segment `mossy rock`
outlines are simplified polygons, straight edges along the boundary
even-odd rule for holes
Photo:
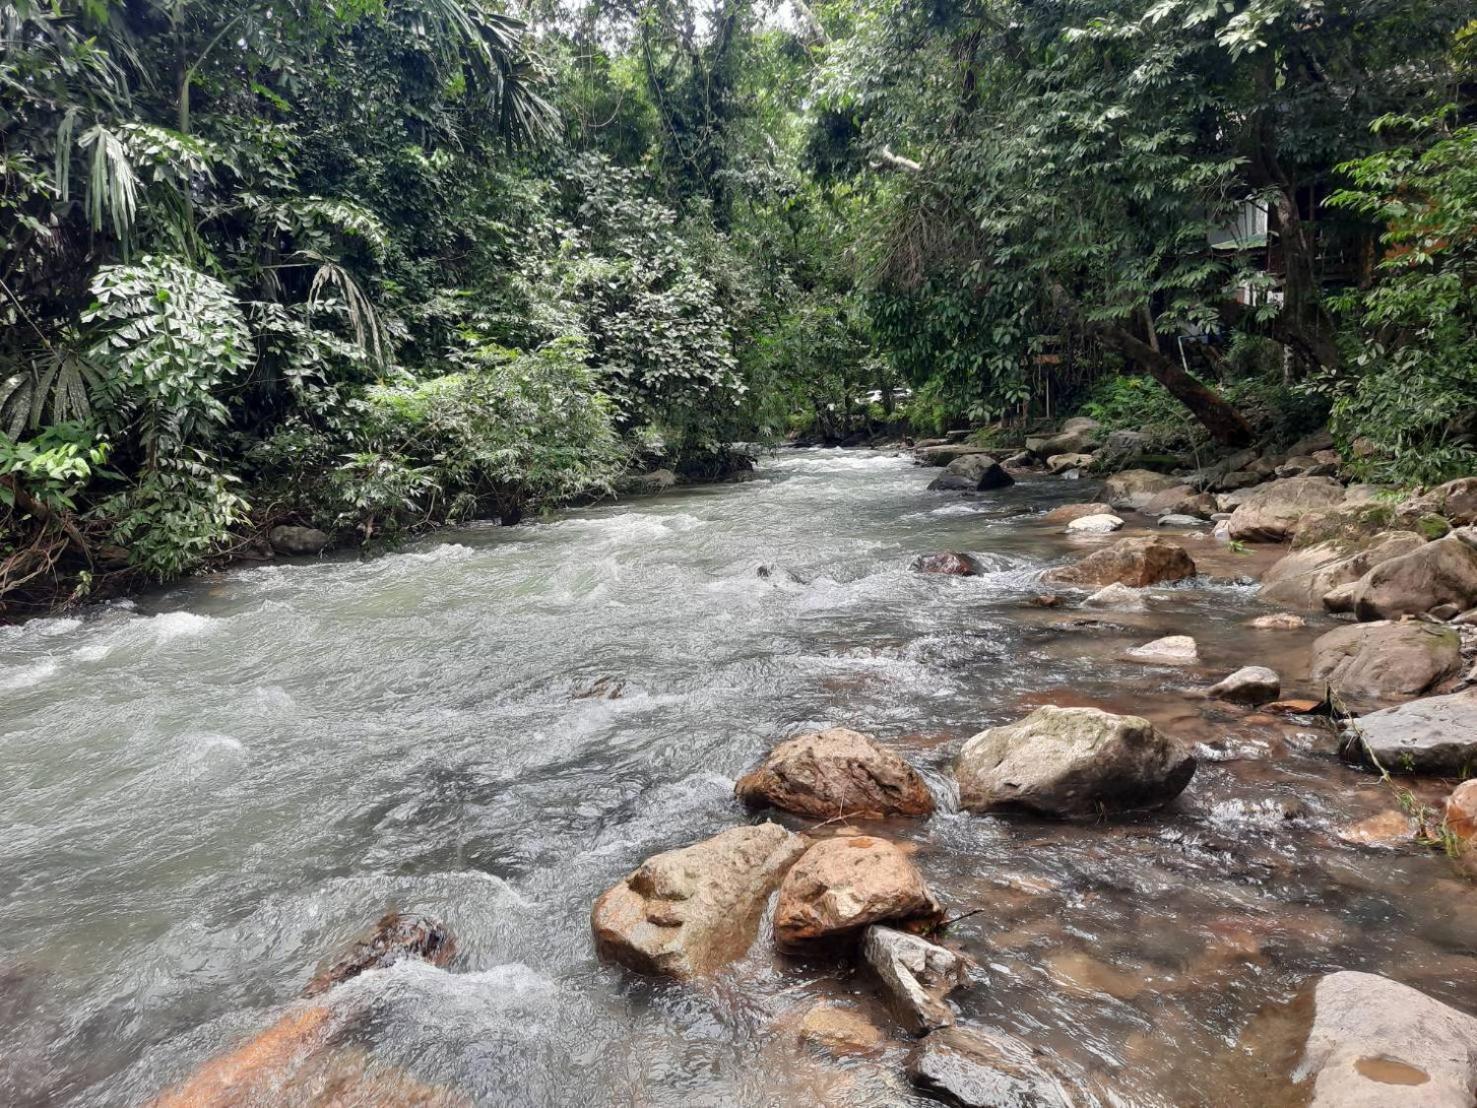
[[[1451,524],[1443,517],[1433,513],[1422,514],[1415,522],[1414,529],[1429,540],[1433,541],[1444,537],[1451,532]]]
[[[1338,507],[1306,514],[1300,521],[1291,548],[1297,550],[1324,543],[1332,543],[1345,552],[1350,552],[1367,544],[1368,540],[1395,527],[1395,512],[1393,506],[1386,504],[1364,504],[1350,508]]]

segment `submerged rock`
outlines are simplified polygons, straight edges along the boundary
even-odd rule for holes
[[[1379,703],[1415,697],[1432,690],[1459,673],[1461,662],[1459,636],[1455,629],[1422,622],[1410,621],[1394,622],[1385,621],[1340,627],[1320,637],[1312,644],[1310,674],[1311,680],[1328,684],[1339,697],[1363,703]]]
[[[1114,582],[1093,593],[1083,601],[1084,606],[1122,611],[1142,611],[1147,609],[1147,605],[1140,590],[1130,587],[1118,582]]]
[[[862,951],[864,960],[881,981],[893,1012],[903,1026],[916,1036],[954,1023],[954,1014],[945,999],[954,989],[969,983],[969,971],[965,959],[952,951],[914,935],[879,925],[869,927],[864,935]]]
[[[791,947],[819,940],[853,935],[870,924],[888,921],[932,921],[940,917],[940,909],[916,867],[898,847],[885,840],[869,836],[851,836],[824,840],[810,847],[792,867],[781,883],[774,924],[777,943]]]
[[[1062,708],[1045,705],[1018,722],[980,732],[965,743],[956,768],[961,806],[976,813],[1014,807],[1057,816],[1091,815],[1165,804],[1182,792],[1195,772],[1196,761],[1186,748],[1140,717],[1115,715],[1093,708]]]
[[[438,967],[446,965],[454,955],[456,948],[455,940],[443,923],[430,917],[391,911],[381,918],[370,932],[355,941],[346,952],[314,976],[302,992],[304,997],[314,997],[367,971],[387,967],[406,958],[418,958]]]
[[[921,555],[915,559],[911,567],[916,573],[935,574],[959,576],[974,576],[979,574],[980,570],[978,563],[967,554],[952,551]]]
[[[275,552],[287,556],[307,556],[319,554],[329,546],[331,538],[326,532],[312,527],[289,525],[281,525],[271,528],[268,534],[268,540]]]
[[[753,807],[769,806],[812,818],[882,818],[892,816],[927,816],[934,810],[934,800],[923,780],[912,766],[868,736],[847,728],[833,728],[788,739],[771,751],[762,764],[739,778],[735,791],[740,800]]]
[[[1173,635],[1160,638],[1127,651],[1128,656],[1141,660],[1155,662],[1160,664],[1181,665],[1193,664],[1199,658],[1197,645],[1193,637],[1182,635]]]
[[[1383,768],[1390,773],[1460,775],[1477,769],[1477,688],[1452,694],[1423,698],[1369,714],[1348,723],[1341,752],[1346,759]]]
[[[1071,521],[1066,527],[1067,533],[1078,534],[1097,534],[1110,533],[1122,528],[1124,521],[1116,515],[1108,514],[1098,514],[1079,517]]]
[[[1287,612],[1279,612],[1256,617],[1249,621],[1247,625],[1253,629],[1262,630],[1293,630],[1300,629],[1306,626],[1306,620],[1302,616]]]
[[[1332,507],[1340,503],[1344,496],[1344,488],[1337,481],[1327,477],[1295,477],[1271,482],[1251,490],[1235,509],[1229,521],[1229,533],[1232,540],[1275,542],[1285,541],[1295,534],[1303,516],[1311,512]]]
[[[1247,666],[1236,671],[1205,691],[1208,697],[1251,706],[1256,706],[1277,700],[1281,691],[1280,677],[1273,669],[1260,666]]]
[[[962,1108],[1068,1108],[1071,1102],[1061,1081],[1046,1068],[1044,1058],[1035,1054],[1026,1044],[1002,1033],[948,1028],[932,1032],[916,1046],[906,1067],[910,1079],[917,1088]]]
[[[887,1042],[887,1037],[882,1030],[855,1009],[831,1003],[820,1002],[810,1008],[800,1020],[796,1029],[801,1042],[836,1056],[872,1056],[882,1052]]]
[[[1477,1096],[1477,1020],[1414,989],[1378,975],[1344,970],[1321,978],[1314,991],[1314,1015],[1299,1073],[1314,1078],[1310,1108],[1470,1108]]]
[[[1095,551],[1075,564],[1050,570],[1045,576],[1047,580],[1067,585],[1099,587],[1117,582],[1132,587],[1143,587],[1163,582],[1171,582],[1193,577],[1196,572],[1195,564],[1184,547],[1157,537],[1134,537],[1119,540],[1111,545]]]
[[[701,843],[653,856],[596,900],[591,923],[599,953],[640,972],[688,977],[708,972],[742,955],[752,943],[770,894],[806,847],[804,839],[771,822],[755,826],[733,828]]]
[[[928,485],[930,491],[981,491],[1005,487],[1013,484],[1014,480],[996,459],[986,454],[973,454],[951,461],[942,474]]]

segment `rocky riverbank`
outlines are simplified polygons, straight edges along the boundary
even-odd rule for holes
[[[785,740],[736,784],[738,800],[787,823],[739,827],[648,860],[598,899],[591,920],[601,954],[641,972],[677,976],[695,986],[759,942],[829,973],[842,966],[865,982],[875,1007],[818,1002],[788,1032],[830,1056],[881,1055],[888,1044],[908,1044],[903,1071],[919,1091],[964,1106],[1079,1104],[1071,1076],[1028,1040],[988,1025],[962,1025],[951,995],[989,988],[990,971],[951,941],[951,922],[906,843],[860,829],[861,822],[927,819],[941,802],[969,813],[1037,820],[1102,821],[1127,815],[1142,821],[1181,795],[1197,772],[1196,750],[1143,717],[1083,706],[1044,704],[1014,722],[982,731],[959,744],[942,802],[907,761],[868,735],[840,727]],[[1083,626],[1145,608],[1145,593],[1199,577],[1198,563],[1244,554],[1261,569],[1261,591],[1284,609],[1255,619],[1259,631],[1300,638],[1301,671],[1282,674],[1258,658],[1184,695],[1236,707],[1250,723],[1294,717],[1339,731],[1339,757],[1389,779],[1389,808],[1340,832],[1356,843],[1408,842],[1446,851],[1465,870],[1476,793],[1457,785],[1443,807],[1421,808],[1394,778],[1418,774],[1428,796],[1435,776],[1464,777],[1477,757],[1477,478],[1407,495],[1340,481],[1341,460],[1321,435],[1278,457],[1248,450],[1188,473],[1129,468],[1108,474],[1096,500],[1043,514],[1079,552],[1041,576],[1040,608],[1082,612]],[[1470,1106],[1477,1089],[1477,1021],[1408,987],[1366,972],[1331,972],[1307,980],[1297,1016],[1306,1030],[1303,1054],[1290,1072],[1282,1059],[1249,1059],[1252,1065],[1282,1066],[1279,1078],[1318,1108],[1354,1105]],[[1095,465],[1096,425],[1077,419],[1005,460],[962,442],[924,443],[913,452],[917,463],[943,469],[929,491],[978,497],[1039,469],[1070,481]],[[1148,666],[1188,666],[1200,661],[1194,634],[1163,636],[1125,651]],[[942,551],[915,560],[915,572],[967,578],[983,571],[970,551]],[[1335,613],[1347,623],[1313,637],[1304,613]],[[1154,985],[1126,978],[1106,988],[1134,992]],[[1106,973],[1088,960],[1080,973]],[[1286,686],[1308,695],[1283,699]]]

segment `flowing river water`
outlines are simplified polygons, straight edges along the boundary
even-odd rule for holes
[[[351,1087],[362,1100],[513,1105],[913,1104],[901,1067],[905,1042],[878,1059],[829,1060],[798,1045],[791,1021],[819,997],[873,1004],[869,985],[844,964],[777,957],[762,938],[745,959],[698,986],[645,980],[595,959],[588,924],[594,897],[654,852],[689,844],[749,818],[732,798],[733,780],[782,737],[831,724],[866,730],[920,766],[943,804],[930,821],[867,826],[905,843],[952,917],[948,940],[981,964],[976,985],[955,995],[963,1024],[1005,1029],[1055,1057],[1084,1105],[1291,1104],[1302,1025],[1287,1003],[1311,977],[1343,967],[1381,972],[1469,1010],[1477,1003],[1477,896],[1435,852],[1351,845],[1337,830],[1395,803],[1387,787],[1335,761],[1332,738],[1312,720],[1277,720],[1185,695],[1242,664],[1271,664],[1297,685],[1318,620],[1297,633],[1247,629],[1264,608],[1242,576],[1265,566],[1271,554],[1239,554],[1207,537],[1184,537],[1204,576],[1192,584],[1152,590],[1149,612],[1101,616],[1032,606],[1039,570],[1089,548],[1039,520],[1051,505],[1092,498],[1093,484],[1040,478],[972,499],[924,491],[932,472],[883,452],[797,451],[763,463],[755,479],[578,511],[515,528],[469,527],[384,557],[250,567],[88,613],[0,631],[0,1103],[140,1104],[279,1019],[321,963],[390,907],[440,916],[459,942],[446,970],[409,962],[362,976],[331,994],[360,1013],[328,1062],[309,1068],[276,1103],[308,1103]],[[963,738],[1046,702],[1142,713],[1198,749],[1200,771],[1173,808],[1125,820],[1086,824],[959,814],[947,770]],[[1169,632],[1195,635],[1203,662],[1178,670],[1126,660],[1124,649]],[[913,556],[943,548],[974,551],[988,572],[970,580],[910,573]]]

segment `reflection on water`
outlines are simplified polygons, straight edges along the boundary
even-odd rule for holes
[[[1273,665],[1296,696],[1317,621],[1301,632],[1249,631],[1243,621],[1264,610],[1239,578],[1266,565],[1198,535],[1182,539],[1212,580],[1150,591],[1149,612],[1080,614],[1030,605],[1039,568],[1090,547],[1039,522],[1041,509],[1094,495],[1091,483],[1034,480],[972,500],[923,490],[931,474],[895,456],[799,451],[765,465],[756,480],[589,510],[513,529],[471,528],[387,557],[246,569],[89,614],[1,630],[0,1102],[136,1104],[279,1019],[322,960],[391,907],[441,916],[459,938],[451,973],[405,963],[335,990],[355,1014],[332,1066],[355,1070],[349,1087],[403,1100],[421,1086],[479,1104],[899,1104],[912,1098],[899,1076],[902,1043],[879,1059],[824,1060],[800,1050],[784,1027],[816,997],[869,997],[847,967],[775,957],[764,944],[704,988],[643,981],[594,960],[587,919],[594,896],[653,852],[689,843],[746,818],[732,797],[732,780],[782,736],[830,724],[873,732],[918,764],[944,803],[930,822],[869,827],[907,841],[951,915],[978,910],[950,932],[985,972],[958,1000],[965,1022],[1002,1028],[1053,1052],[1086,1103],[1148,1105],[1286,1103],[1299,1025],[1280,1007],[1309,976],[1343,967],[1383,972],[1469,1009],[1477,999],[1477,895],[1429,853],[1352,846],[1336,830],[1392,805],[1375,781],[1335,763],[1330,739],[1306,722],[1277,720],[1184,695],[1244,663]],[[1198,748],[1202,770],[1173,811],[1100,825],[959,815],[945,771],[962,738],[1044,703],[1089,704],[1144,713]],[[1125,658],[1127,648],[1171,632],[1196,635],[1198,667],[1154,667]],[[918,576],[906,568],[919,552],[970,550],[988,570],[973,580]]]

